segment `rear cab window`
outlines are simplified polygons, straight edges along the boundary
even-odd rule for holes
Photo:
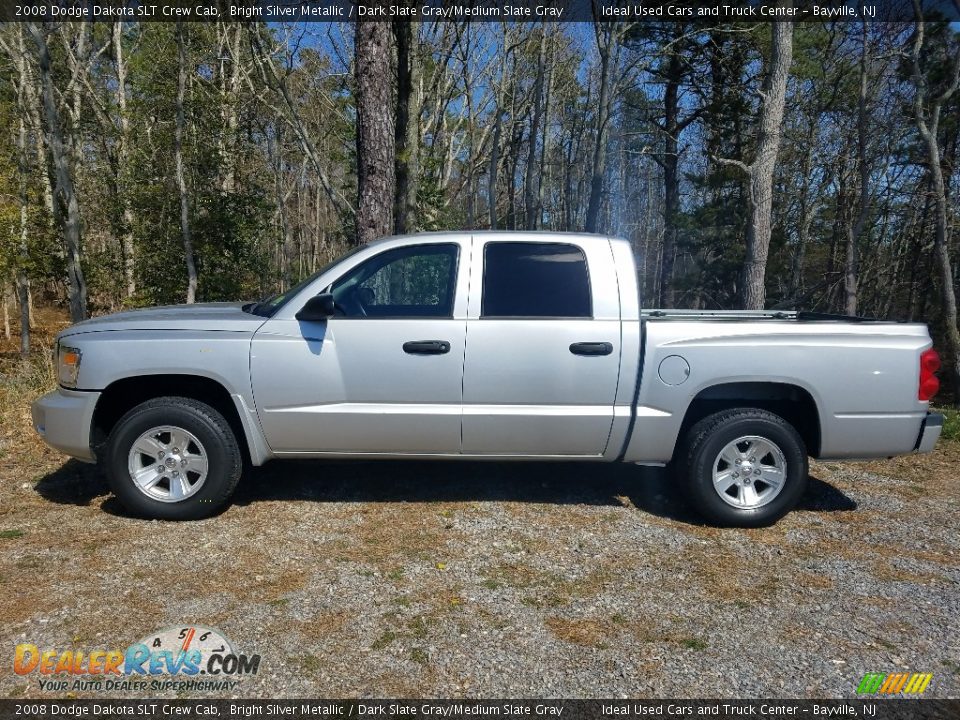
[[[586,257],[581,247],[565,243],[518,242],[488,242],[485,246],[481,318],[591,318],[593,314],[590,283]]]

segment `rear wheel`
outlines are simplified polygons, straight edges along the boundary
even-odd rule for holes
[[[802,439],[793,427],[777,414],[758,409],[734,409],[717,413],[701,420],[691,428],[679,459],[692,503],[705,518],[718,525],[742,527],[757,527],[773,524],[795,506],[805,491],[808,475],[808,463],[806,449]]]
[[[199,519],[214,514],[226,505],[242,473],[242,457],[237,441],[228,423],[218,411],[202,402],[180,397],[164,397],[151,400],[135,407],[123,416],[112,431],[106,447],[105,470],[114,493],[127,508],[140,515],[153,518],[177,520]]]

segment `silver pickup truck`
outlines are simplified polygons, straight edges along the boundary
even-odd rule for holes
[[[799,501],[808,480],[808,456],[825,459],[867,458],[931,451],[940,433],[943,417],[928,411],[940,363],[925,325],[860,320],[790,312],[717,312],[641,310],[632,247],[622,239],[576,234],[461,231],[390,238],[357,249],[286,292],[257,303],[185,305],[123,312],[76,324],[56,337],[58,388],[34,402],[34,427],[51,446],[82,460],[101,462],[117,497],[136,514],[165,519],[197,519],[226,506],[247,462],[258,466],[273,458],[420,458],[623,462],[674,467],[691,501],[708,520],[723,525],[756,526],[775,522]]]

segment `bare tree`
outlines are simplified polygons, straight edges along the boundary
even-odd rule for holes
[[[30,350],[30,283],[28,274],[30,225],[29,220],[30,200],[28,186],[32,170],[28,145],[28,134],[27,119],[30,115],[32,98],[32,81],[22,26],[13,25],[11,42],[0,35],[0,45],[10,58],[17,73],[13,78],[16,91],[15,103],[18,113],[15,138],[16,147],[19,212],[19,235],[14,266],[14,282],[20,313],[20,355],[27,358]],[[8,303],[8,287],[5,277],[3,281],[4,329],[6,339],[10,338]]]
[[[537,57],[537,69],[532,101],[533,109],[530,125],[526,171],[524,183],[525,229],[536,230],[540,221],[540,186],[537,180],[537,147],[545,104],[544,91],[544,82],[546,71],[546,42],[547,38],[546,23],[541,23]],[[543,166],[542,160],[540,164],[542,174]]]
[[[131,298],[136,293],[134,223],[133,211],[126,185],[130,174],[129,159],[131,140],[131,128],[127,102],[127,67],[123,53],[122,36],[122,23],[116,21],[112,26],[112,39],[117,78],[116,95],[120,131],[117,140],[117,172],[118,178],[117,187],[122,209],[122,245],[127,296]]]
[[[390,64],[390,27],[387,23],[367,20],[356,22],[355,63],[357,121],[357,161],[358,201],[356,219],[356,244],[363,244],[390,233],[393,226],[393,202],[395,195],[395,125],[392,107],[392,74]]]
[[[259,99],[278,117],[282,117],[295,133],[326,195],[338,212],[345,217],[353,217],[355,209],[340,190],[334,186],[321,159],[321,155],[312,139],[289,85],[288,79],[292,69],[288,68],[286,72],[280,72],[273,57],[273,51],[266,46],[270,36],[261,23],[254,23],[247,26],[253,57],[264,85],[279,94],[280,106],[271,105],[262,95]],[[259,90],[253,86],[252,78],[247,76],[247,82],[255,92]]]
[[[845,313],[852,316],[857,314],[858,306],[858,245],[864,232],[870,212],[870,167],[868,155],[869,134],[868,95],[870,68],[870,41],[867,23],[863,21],[857,111],[857,163],[859,179],[859,204],[857,217],[855,223],[847,227],[846,256],[844,269]]]
[[[41,97],[46,123],[46,135],[55,181],[54,218],[63,233],[67,260],[68,292],[71,320],[77,322],[87,318],[87,288],[81,264],[81,223],[79,201],[74,186],[72,162],[55,94],[49,47],[47,40],[50,29],[46,23],[39,24],[32,22],[27,24],[27,28],[37,47],[39,76],[41,87]]]
[[[767,72],[759,92],[762,102],[758,127],[757,145],[753,162],[749,164],[736,160],[720,158],[715,160],[741,168],[748,176],[748,199],[750,216],[746,237],[746,254],[741,292],[741,306],[746,309],[762,309],[765,304],[765,277],[772,227],[773,178],[777,163],[785,104],[787,83],[792,59],[792,41],[793,25],[789,22],[772,22],[771,27],[771,54]],[[792,7],[792,0],[778,0],[777,7]]]
[[[188,282],[186,300],[188,304],[195,303],[198,280],[190,222],[190,199],[183,158],[183,141],[185,130],[185,100],[188,70],[188,61],[184,23],[177,21],[175,31],[178,53],[178,61],[174,150],[175,172],[180,204],[180,221],[182,240],[184,248]]]
[[[947,78],[940,92],[931,96],[927,78],[921,67],[921,57],[925,36],[925,26],[919,0],[913,0],[917,19],[910,56],[914,95],[913,108],[916,126],[927,151],[927,171],[930,179],[934,205],[935,232],[934,241],[934,258],[940,282],[940,291],[945,337],[950,358],[950,371],[956,406],[960,407],[960,335],[953,271],[949,250],[949,231],[948,198],[942,165],[941,150],[938,137],[942,108],[960,86],[960,49],[954,51]]]
[[[243,62],[241,56],[241,44],[243,32],[241,23],[216,21],[218,54],[217,59],[219,100],[222,129],[219,140],[219,151],[221,166],[220,187],[225,194],[234,192],[236,185],[236,166],[237,132],[239,124],[238,111],[238,97],[241,85]]]
[[[617,63],[621,31],[615,23],[603,22],[595,22],[596,44],[600,59],[599,74],[599,89],[591,167],[590,188],[585,227],[587,232],[599,232],[600,209],[603,196],[603,187],[607,163],[607,146],[610,122],[615,94],[614,81],[614,70]]]
[[[399,235],[416,229],[415,214],[420,170],[419,161],[419,147],[420,143],[419,122],[421,105],[420,92],[419,22],[406,20],[394,21],[393,27],[397,46],[397,93],[395,139],[396,145],[396,180],[394,214],[394,231]]]

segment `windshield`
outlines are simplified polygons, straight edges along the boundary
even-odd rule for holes
[[[242,307],[245,312],[265,317],[271,317],[278,311],[291,299],[319,277],[338,264],[342,262],[364,249],[367,246],[359,246],[328,264],[286,291],[269,296],[256,303],[251,303]]]

